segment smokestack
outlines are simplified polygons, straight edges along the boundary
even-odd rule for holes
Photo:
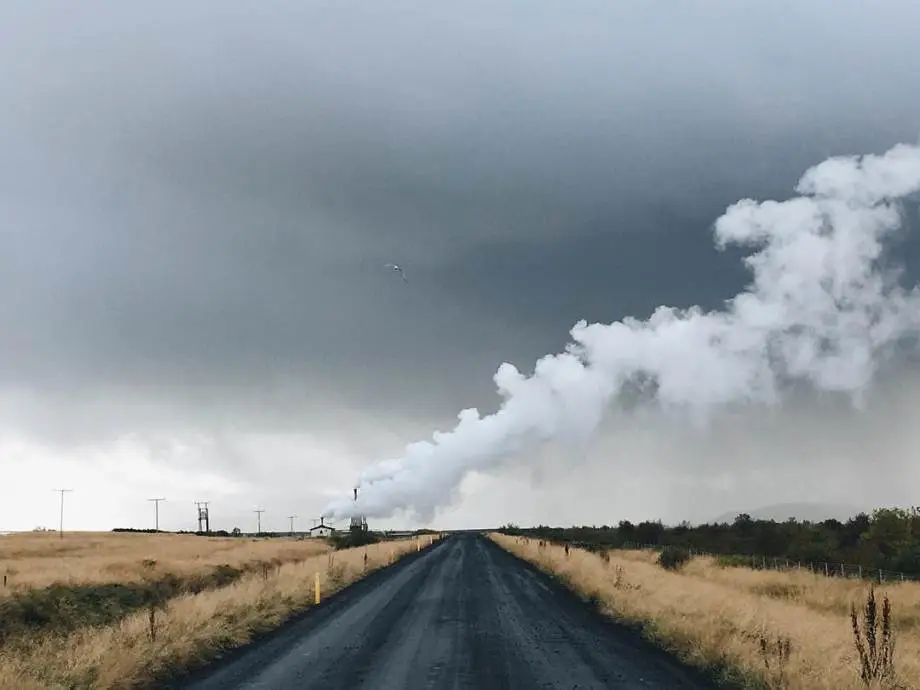
[[[632,402],[637,387],[644,393],[644,404],[661,412],[681,412],[685,421],[705,424],[716,414],[737,405],[772,405],[784,402],[790,390],[803,384],[815,391],[846,395],[857,405],[863,401],[882,362],[907,339],[920,333],[920,289],[904,290],[885,266],[885,248],[903,225],[898,200],[920,193],[920,145],[898,145],[883,154],[831,158],[807,170],[794,188],[797,195],[781,202],[744,199],[730,206],[714,224],[714,242],[720,250],[732,244],[747,250],[744,264],[753,276],[747,287],[718,310],[659,306],[646,321],[631,316],[610,324],[578,322],[570,331],[571,341],[564,352],[541,357],[530,376],[505,362],[493,377],[502,403],[497,412],[482,417],[476,408],[461,411],[455,428],[407,446],[400,458],[377,462],[362,474],[358,486],[363,490],[360,514],[382,518],[410,508],[423,520],[431,519],[436,508],[450,503],[463,479],[472,471],[488,470],[540,440],[589,438],[610,406]],[[327,507],[325,515],[344,517],[358,513],[357,505],[337,500]]]
[[[356,501],[357,499],[358,487],[355,487],[354,490],[354,500]]]

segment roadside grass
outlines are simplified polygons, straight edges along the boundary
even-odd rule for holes
[[[314,581],[318,572],[323,599],[374,571],[418,549],[415,538],[314,555],[302,561],[281,564],[260,572],[247,572],[227,586],[194,594],[183,594],[107,625],[84,627],[65,633],[47,630],[15,638],[0,648],[0,687],[30,690],[42,688],[95,689],[153,688],[156,682],[199,667],[220,657],[223,652],[250,642],[257,635],[278,627],[289,617],[314,605]],[[427,547],[427,538],[420,543]]]
[[[0,535],[0,598],[22,591],[60,585],[122,584],[148,581],[152,576],[170,574],[185,578],[209,573],[219,566],[238,568],[247,563],[297,560],[331,549],[323,540],[297,540],[281,538],[207,537],[192,535],[133,533],[67,533],[62,540],[53,532]]]
[[[82,627],[108,624],[145,607],[159,604],[177,596],[226,586],[248,573],[262,572],[286,563],[299,561],[331,550],[325,542],[315,541],[229,539],[167,534],[88,534],[68,535],[64,540],[44,535],[10,535],[0,540],[0,644],[8,644],[14,638],[39,631],[68,632]]]
[[[816,611],[849,617],[852,602],[864,597],[868,583],[854,578],[827,577],[819,573],[813,573],[807,569],[795,569],[784,571],[756,570],[744,567],[720,565],[719,560],[711,557],[696,557],[684,569],[684,573],[740,591],[761,595],[774,599],[789,601]],[[887,592],[896,614],[892,621],[895,630],[920,635],[920,582],[895,582],[877,586],[878,590]]]
[[[640,626],[647,637],[693,666],[708,671],[729,687],[794,690],[920,689],[920,627],[916,624],[920,605],[920,583],[898,583],[876,587],[871,601],[869,584],[805,573],[784,573],[719,566],[713,559],[696,557],[673,570],[656,564],[657,553],[614,551],[595,554],[571,547],[567,556],[564,547],[525,538],[494,534],[490,537],[505,549],[551,574],[615,620]],[[886,624],[894,640],[894,657],[885,637]],[[885,623],[883,600],[887,597],[891,610]],[[868,667],[867,681],[861,677]]]

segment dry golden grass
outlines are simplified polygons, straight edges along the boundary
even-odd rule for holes
[[[139,582],[170,573],[184,578],[208,573],[221,564],[238,568],[258,562],[293,562],[328,551],[330,547],[322,540],[263,539],[203,537],[192,535],[134,533],[67,533],[61,540],[57,533],[26,533],[0,536],[0,598],[21,590],[47,587],[53,584],[80,585]],[[7,587],[2,584],[4,574],[7,578]]]
[[[835,578],[813,573],[806,569],[795,569],[783,572],[742,568],[724,568],[717,565],[715,559],[708,557],[697,557],[685,566],[684,573],[726,586],[732,589],[792,602],[820,612],[836,613],[841,616],[848,616],[852,603],[865,598],[866,583],[857,579]],[[920,582],[905,582],[884,585],[879,589],[888,593],[893,609],[898,613],[893,623],[896,630],[920,630]]]
[[[608,564],[598,555],[572,548],[567,559],[562,547],[550,545],[540,548],[538,541],[495,534],[490,536],[505,549],[566,581],[575,590],[599,600],[603,611],[614,618],[641,624],[653,639],[697,667],[722,670],[746,687],[780,687],[795,690],[856,690],[866,687],[861,683],[849,614],[851,603],[859,607],[865,602],[867,583],[816,576],[807,572],[787,573],[718,567],[711,559],[696,558],[678,572],[667,571],[654,563],[655,553],[610,551]],[[920,583],[897,583],[877,588],[877,596],[889,595],[896,634],[895,667],[901,688],[920,688],[920,629],[915,622],[920,611]],[[792,645],[783,685],[766,672],[760,639],[773,641],[787,637]]]
[[[319,572],[323,598],[359,579],[367,572],[386,565],[418,548],[415,538],[334,552],[279,566],[265,575],[258,573],[247,574],[230,586],[172,599],[155,616],[155,639],[151,639],[150,617],[147,611],[129,615],[116,624],[92,629],[82,629],[67,635],[40,634],[12,647],[0,648],[0,689],[72,688],[115,689],[145,687],[165,673],[196,666],[217,656],[221,650],[245,644],[256,634],[276,627],[291,614],[310,607],[314,601],[314,577]],[[420,545],[426,546],[429,539],[423,538]]]

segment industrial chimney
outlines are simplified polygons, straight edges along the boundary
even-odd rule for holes
[[[351,517],[350,526],[350,531],[353,533],[366,533],[368,529],[366,517],[362,515]],[[358,486],[353,489],[354,493],[354,500],[357,501]]]

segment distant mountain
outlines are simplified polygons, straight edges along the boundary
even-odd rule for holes
[[[724,513],[710,521],[714,523],[732,523],[739,513],[746,513],[754,519],[784,521],[791,517],[801,521],[819,522],[828,519],[836,519],[843,522],[865,510],[855,506],[839,504],[813,503],[781,503],[750,510],[738,510]]]

